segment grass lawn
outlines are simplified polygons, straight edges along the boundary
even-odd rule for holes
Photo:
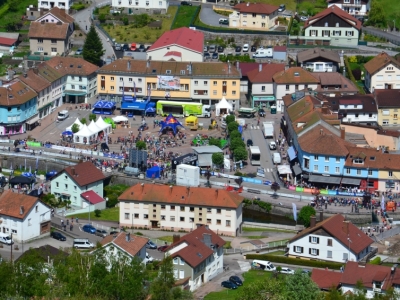
[[[256,281],[260,280],[264,280],[270,278],[272,274],[271,272],[268,272],[256,270],[249,270],[248,272],[244,273],[243,274],[244,281],[243,285],[247,285]],[[223,299],[225,300],[236,299],[238,292],[242,287],[239,287],[239,289],[233,290],[229,290],[224,288],[224,290],[218,292],[214,292],[210,293],[204,297],[204,300],[219,300]]]
[[[260,239],[269,237],[267,236],[258,236],[254,235],[256,236],[243,236],[244,238],[255,239]]]
[[[184,27],[190,27],[190,24],[198,8],[197,6],[179,6],[179,9],[176,16],[175,21],[173,24],[171,29],[174,29]]]
[[[161,29],[156,29],[150,28],[146,26],[142,28],[133,28],[131,24],[126,26],[122,25],[111,26],[113,25],[103,25],[104,30],[108,32],[111,37],[116,39],[116,42],[121,43],[130,43],[134,42],[139,43],[152,43],[156,41],[162,34],[170,29],[176,13],[178,8],[177,6],[169,6],[168,11],[169,18],[163,15],[152,15],[153,18],[157,20],[162,20],[162,25]]]
[[[224,246],[225,249],[229,249],[232,248],[231,245],[231,241],[226,241],[225,245]]]
[[[167,242],[168,242],[172,243],[173,241],[173,236],[162,236],[164,237],[159,237],[156,239],[161,240]]]
[[[292,233],[296,231],[288,230],[279,229],[267,228],[256,228],[248,227],[244,227],[241,229],[245,232],[263,232],[267,231],[272,232],[279,232]]]
[[[268,255],[283,256],[285,253],[285,251],[276,251],[272,252],[269,252]]]
[[[100,217],[96,217],[94,211],[91,211],[90,215],[90,219],[92,220],[96,220],[101,221],[99,220],[108,221],[113,221],[118,222],[119,220],[119,207],[116,207],[112,208],[108,208],[106,209],[101,211],[101,215]],[[79,214],[73,215],[74,218],[78,217],[80,219],[88,219],[88,213],[81,213],[83,214]]]
[[[37,1],[33,0],[17,0],[19,1],[11,0],[7,0],[9,1],[4,1],[5,3],[4,4],[0,6],[0,31],[4,31],[5,30],[4,26],[11,21],[19,22],[21,20],[21,16],[26,14],[26,8],[30,5],[36,5],[37,7]],[[9,8],[12,7],[13,11],[11,12]]]
[[[388,25],[393,26],[393,20],[396,19],[396,27],[400,29],[400,1],[396,0],[372,0],[382,7],[385,14]]]
[[[279,6],[279,5],[284,4],[286,5],[286,9],[294,12],[296,9],[296,1],[294,0],[284,0],[286,1],[278,0],[258,0],[257,3],[265,3],[267,4]]]

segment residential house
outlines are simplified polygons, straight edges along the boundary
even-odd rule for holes
[[[309,49],[301,51],[297,54],[297,59],[298,65],[312,72],[336,72],[339,70],[339,66],[341,62],[340,60],[339,53],[336,51],[316,47],[318,48]]]
[[[23,243],[46,236],[50,235],[51,212],[51,208],[42,202],[36,197],[18,193],[14,193],[10,190],[7,190],[0,195],[0,222],[1,232],[12,235],[12,239],[17,242]]]
[[[386,52],[382,52],[366,63],[364,64],[365,72],[364,78],[365,80],[365,86],[372,94],[375,90],[390,89],[400,89],[400,64],[397,60],[390,56]]]
[[[121,226],[155,228],[177,231],[181,230],[188,231],[193,230],[197,224],[203,224],[208,225],[210,229],[220,234],[232,236],[236,236],[241,232],[242,216],[242,205],[243,197],[236,193],[229,192],[224,190],[204,188],[147,184],[142,183],[134,185],[125,191],[118,199],[120,203],[120,216],[119,221]]]
[[[61,9],[64,10],[69,11],[73,3],[73,1],[71,0],[38,0],[38,8],[43,9],[52,9],[56,7]]]
[[[319,80],[319,84],[315,91],[323,95],[332,97],[337,96],[350,95],[354,95],[359,93],[358,89],[354,83],[341,74],[336,72],[313,72],[312,75]]]
[[[244,29],[259,30],[268,30],[276,25],[276,20],[278,16],[278,6],[262,3],[256,3],[245,2],[237,4],[232,8],[236,11],[229,15],[229,27]]]
[[[45,245],[35,248],[30,247],[29,249],[22,253],[19,257],[15,259],[15,262],[22,261],[24,261],[25,257],[32,257],[33,254],[37,260],[43,263],[51,266],[53,264],[54,260],[60,260],[65,258],[69,256],[69,253],[61,250],[58,248],[54,247],[50,245]]]
[[[396,296],[400,291],[400,272],[396,265],[394,267],[370,264],[360,264],[350,261],[346,263],[342,272],[336,272],[328,270],[313,269],[312,272],[311,278],[322,290],[326,291],[330,290],[329,286],[336,288],[344,295],[351,293],[355,295],[359,288],[358,283],[361,282],[367,299],[375,299],[380,296],[386,294],[388,290],[393,288]]]
[[[132,14],[144,13],[151,14],[160,14],[160,13],[164,14],[167,12],[169,5],[169,0],[111,0],[111,6],[117,11],[121,11],[121,13]]]
[[[293,36],[290,42],[292,43],[312,45],[325,45],[336,46],[357,47],[362,25],[361,21],[357,19],[335,5],[333,5],[307,20],[304,27],[304,36]]]
[[[239,107],[240,95],[240,83],[241,75],[239,70],[234,66],[229,63],[201,62],[189,63],[185,62],[165,61],[142,61],[127,59],[118,59],[111,64],[104,66],[98,70],[98,93],[101,97],[114,99],[116,102],[120,102],[124,94],[135,93],[138,99],[146,97],[146,91],[149,90],[151,94],[151,98],[157,100],[164,99],[200,102],[204,104],[217,104],[224,97],[231,103],[236,111]],[[174,85],[171,85],[167,88],[161,85],[161,81],[173,79]]]
[[[349,14],[357,18],[366,16],[370,10],[370,6],[371,0],[328,0],[328,8],[334,5],[340,8],[345,11]]]
[[[259,69],[259,63],[240,62],[236,62],[236,69],[240,71],[242,78],[241,76],[240,85],[240,92],[246,93],[247,95],[249,88],[248,89],[249,84],[248,75],[249,72],[254,70]],[[269,63],[262,63],[261,62],[262,68],[266,67]]]
[[[122,257],[128,258],[130,259],[137,258],[140,262],[145,263],[146,253],[146,244],[148,241],[148,239],[144,237],[125,232],[122,232],[111,235],[109,235],[104,238],[100,242],[102,246],[94,251],[94,253],[98,253],[100,251],[104,251],[107,259],[113,258],[117,260],[122,260]]]
[[[74,29],[74,19],[66,13],[65,9],[59,9],[58,7],[54,7],[48,12],[34,21],[31,22],[28,35],[30,44],[30,50],[32,54],[50,55],[53,56],[67,54],[72,45],[70,39]]]
[[[83,162],[73,166],[66,167],[51,179],[51,192],[57,197],[65,201],[71,201],[71,205],[88,211],[90,208],[89,202],[96,205],[98,200],[97,196],[103,198],[103,182],[105,177],[101,171],[91,162]],[[92,193],[88,194],[83,194],[88,191],[92,191],[97,194],[96,198]],[[82,200],[82,193],[85,197],[87,201]]]
[[[64,98],[64,102],[69,103],[87,103],[89,99],[95,96],[97,92],[97,74],[98,66],[95,65],[81,58],[65,57],[55,57],[47,61],[46,60],[46,65],[52,68],[57,72],[63,75],[64,79],[62,95]]]
[[[47,105],[52,113],[55,109],[63,104],[63,92],[65,87],[66,77],[61,73],[55,69],[51,68],[46,62],[40,64],[33,68],[34,73],[38,72],[37,74],[51,83],[51,88],[50,103]],[[46,105],[41,107],[42,112],[47,109]],[[40,108],[39,110],[39,116],[40,114]],[[37,67],[37,72],[36,70]]]
[[[317,79],[309,72],[300,67],[296,67],[290,68],[285,67],[285,70],[277,72],[273,75],[274,89],[274,94],[277,101],[277,111],[283,111],[284,107],[283,106],[282,98],[286,95],[295,93],[296,91],[300,91],[305,89],[309,89],[313,90],[318,87],[319,80]]]
[[[27,20],[32,21],[33,21],[42,16],[50,10],[47,8],[40,8],[36,7],[33,5],[28,5],[30,6],[26,8],[25,17]]]
[[[150,47],[146,52],[147,54],[147,60],[160,61],[168,61],[191,62],[203,62],[204,38],[204,33],[200,31],[191,29],[184,27],[164,32]]]
[[[400,90],[384,89],[386,90],[374,90],[374,94],[377,106],[378,115],[378,119],[377,121],[380,126],[397,126],[399,124],[399,115],[400,103],[399,105]]]
[[[224,257],[223,247],[226,242],[206,225],[198,225],[196,229],[180,238],[167,248],[166,255],[171,256],[173,260],[173,264],[174,276],[176,280],[183,281],[189,280],[189,286],[186,288],[193,291],[209,281],[216,276],[223,272],[223,255]]]
[[[371,246],[374,241],[356,226],[350,222],[345,220],[344,215],[337,214],[316,224],[315,217],[311,217],[311,222],[310,227],[303,230],[288,241],[288,257],[304,259],[310,259],[336,262],[343,263],[350,261],[358,262],[374,250]]]
[[[276,100],[274,92],[274,85],[273,76],[277,73],[285,70],[285,64],[260,64],[247,73],[249,84],[248,96],[250,99],[252,107],[257,107],[261,106],[270,108],[272,105],[276,105]]]
[[[1,86],[0,87],[0,136],[8,136],[25,133],[28,124],[28,127],[36,121],[37,109],[37,93],[25,84],[17,79],[15,79]]]

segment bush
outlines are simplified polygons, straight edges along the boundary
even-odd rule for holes
[[[281,256],[265,254],[248,254],[247,256],[246,254],[246,259],[253,259],[264,260],[279,263],[295,265],[311,267],[320,268],[327,268],[335,270],[339,270],[340,268],[343,264],[342,263],[330,262],[310,260],[306,260],[302,259],[285,257],[286,256]]]
[[[369,261],[369,264],[376,265],[380,265],[381,263],[381,259],[379,256],[373,259],[374,260]]]
[[[360,69],[356,69],[352,71],[353,75],[356,81],[357,80],[361,80],[361,71]]]
[[[101,215],[101,210],[97,209],[94,211],[96,217],[100,217]]]
[[[143,236],[143,233],[139,232],[136,232],[135,235],[139,236]]]

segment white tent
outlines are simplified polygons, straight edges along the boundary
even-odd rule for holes
[[[81,130],[83,126],[83,125],[80,121],[78,117],[71,126],[66,128],[66,131],[72,131],[72,126],[75,124],[77,124]]]
[[[219,103],[215,105],[216,112],[216,116],[218,116],[222,113],[227,114],[229,114],[230,111],[233,111],[233,106],[227,101],[225,97],[223,97],[219,102]]]
[[[74,134],[73,138],[75,143],[79,143],[83,144],[87,143],[88,145],[89,143],[90,138],[95,137],[95,135],[98,133],[95,133],[89,130],[88,126],[85,124],[80,131]],[[86,143],[85,141],[86,138]]]
[[[112,128],[111,124],[106,123],[102,118],[101,115],[96,122],[96,126],[98,127],[106,133],[111,133],[111,126]]]
[[[88,127],[88,128],[91,132],[96,133],[96,137],[97,135],[101,130],[102,132],[102,129],[98,127],[94,121],[92,120]]]

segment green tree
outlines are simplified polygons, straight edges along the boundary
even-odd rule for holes
[[[210,137],[209,139],[209,143],[207,144],[212,145],[219,147],[220,149],[221,147],[221,140],[213,137]]]
[[[287,299],[300,300],[312,300],[323,299],[323,296],[318,287],[307,274],[303,274],[301,269],[297,269],[292,276],[287,276],[285,282],[285,286],[286,290],[285,294]]]
[[[239,147],[234,150],[234,157],[236,161],[240,161],[240,160],[244,161],[247,160],[248,154],[248,153],[245,147]]]
[[[129,187],[128,185],[118,184],[111,184],[104,187],[104,197],[107,197],[108,199],[107,203],[106,201],[106,206],[109,207],[114,207],[118,202],[118,197]]]
[[[151,299],[154,300],[168,300],[173,299],[172,294],[172,288],[175,282],[174,275],[173,265],[171,256],[166,256],[163,260],[160,265],[159,273],[157,277],[153,281],[151,285],[152,296]]]
[[[225,121],[227,125],[230,124],[230,123],[235,121],[235,116],[233,115],[227,115],[225,119]]]
[[[232,151],[233,151],[238,148],[245,148],[245,144],[241,138],[234,138],[230,140],[230,144],[229,146]]]
[[[229,124],[227,128],[228,128],[228,131],[229,133],[235,130],[238,130],[239,124],[236,122],[233,122],[229,123]]]
[[[73,124],[71,128],[71,130],[73,133],[77,133],[80,129],[80,128],[79,124]]]
[[[83,58],[87,61],[93,64],[98,65],[100,64],[101,60],[101,58],[105,52],[100,38],[94,26],[92,25],[87,35],[83,48]]]
[[[372,1],[371,6],[371,8],[368,14],[368,19],[367,24],[381,28],[386,28],[387,26],[387,19],[383,9],[383,7],[381,3],[376,1]]]
[[[230,133],[229,135],[230,139],[239,138],[240,138],[241,140],[242,136],[238,130],[235,130],[231,132]]]
[[[139,150],[145,150],[147,147],[145,142],[143,141],[140,141],[136,142],[136,148]]]
[[[84,125],[85,124],[87,124],[87,122],[86,118],[81,118],[80,122]]]
[[[90,116],[88,117],[89,119],[89,121],[96,121],[97,117],[97,115],[92,113],[88,115]]]
[[[218,166],[218,167],[223,165],[224,163],[224,157],[223,153],[213,153],[212,156],[212,161],[214,165]]]
[[[106,15],[104,14],[100,14],[98,17],[98,19],[100,22],[101,23],[105,23],[107,19]]]
[[[284,293],[283,295],[285,286],[281,279],[277,278],[271,278],[267,280],[257,280],[248,284],[246,284],[238,289],[238,293],[236,299],[237,300],[262,300],[260,299],[269,300],[286,300]]]
[[[58,201],[55,196],[54,194],[49,193],[47,194],[43,194],[41,198],[42,201],[52,207],[56,207],[58,205]]]
[[[309,227],[310,225],[310,220],[311,216],[315,216],[316,212],[314,208],[311,206],[303,206],[300,211],[298,217],[298,219],[302,221],[305,227]]]

